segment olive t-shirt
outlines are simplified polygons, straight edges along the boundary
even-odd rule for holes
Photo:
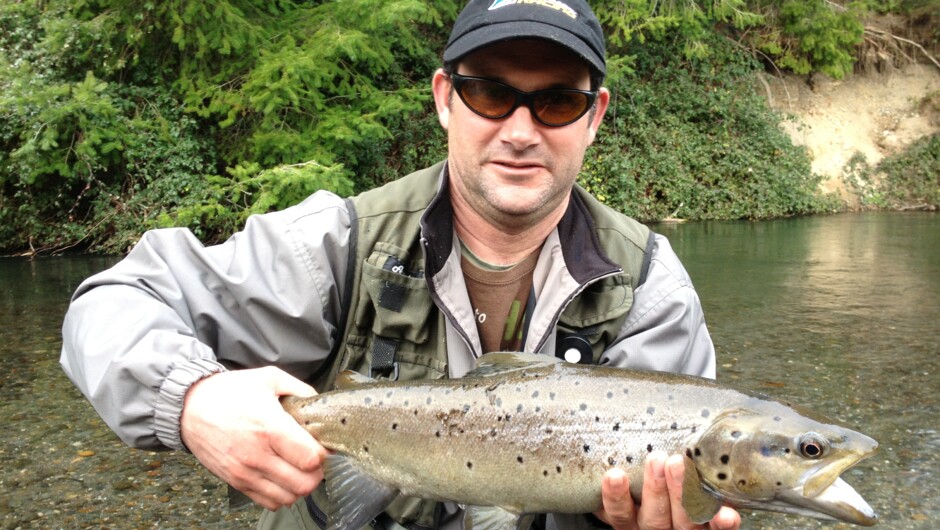
[[[462,259],[461,263],[470,300],[473,308],[484,353],[499,351],[519,351],[522,346],[526,306],[532,286],[533,273],[540,253],[539,248],[517,264],[506,266],[499,266],[486,263],[462,245]]]

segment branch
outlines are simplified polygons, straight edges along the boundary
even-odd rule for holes
[[[744,51],[758,54],[768,61],[776,72],[784,89],[787,99],[788,109],[792,110],[792,99],[785,78],[773,59],[755,47],[746,47],[739,41],[726,37],[732,44]],[[768,99],[769,104],[772,106],[774,105],[771,89],[769,85],[762,75],[757,75],[758,79],[764,86]]]
[[[766,59],[772,66],[777,73],[777,75],[780,80],[785,92],[787,99],[788,109],[792,110],[792,99],[786,83],[786,79],[783,74],[772,59],[761,51],[755,48],[754,51],[755,51]],[[764,84],[769,93],[770,87],[763,78],[759,76],[760,79]]]
[[[58,255],[63,253],[68,250],[77,246],[85,240],[88,239],[93,231],[119,213],[121,209],[119,208],[110,212],[92,226],[86,229],[85,235],[68,245],[57,247],[50,247],[46,249],[41,249],[39,251],[33,250],[33,254],[46,250],[50,251],[53,255]],[[33,245],[30,243],[31,249]]]
[[[940,70],[940,62],[929,53],[923,46],[916,42],[890,33],[888,32],[872,28],[866,27],[865,32],[871,33],[892,38],[897,41],[905,43],[915,47],[921,51],[924,55],[929,60]]]

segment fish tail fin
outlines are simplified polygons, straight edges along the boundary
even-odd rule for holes
[[[465,511],[463,528],[466,530],[528,530],[535,519],[535,515],[513,513],[503,508],[490,506],[468,506]]]

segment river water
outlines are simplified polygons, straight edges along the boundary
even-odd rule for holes
[[[881,442],[881,452],[843,475],[880,513],[882,529],[935,529],[940,521],[940,228],[940,215],[919,213],[870,213],[759,222],[713,222],[654,226],[668,237],[688,268],[701,297],[719,357],[719,381],[790,399],[856,427]],[[0,444],[0,528],[249,528],[256,521],[258,509],[229,510],[225,487],[187,455],[126,449],[103,424],[58,368],[59,328],[70,295],[82,279],[114,262],[115,258],[69,257],[36,259],[0,258],[0,419],[6,429]],[[788,529],[847,528],[851,525],[818,522],[806,518],[754,512],[745,514],[744,529]]]

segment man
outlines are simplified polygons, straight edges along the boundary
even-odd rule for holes
[[[122,439],[135,447],[189,449],[204,466],[269,510],[262,518],[261,528],[313,528],[320,515],[317,500],[324,449],[279,408],[278,395],[313,395],[305,379],[324,391],[343,367],[384,378],[460,377],[472,368],[475,358],[492,350],[517,349],[561,356],[571,360],[714,376],[714,352],[692,283],[665,239],[597,202],[574,184],[587,148],[593,141],[609,102],[609,92],[600,86],[606,72],[603,34],[590,8],[582,0],[473,0],[460,14],[432,85],[436,110],[448,136],[448,161],[346,201],[324,191],[288,210],[251,218],[244,230],[222,245],[205,248],[185,229],[148,232],[124,261],[82,284],[64,322],[63,368]],[[682,461],[654,453],[647,463],[641,507],[634,507],[623,471],[611,470],[603,479],[603,509],[595,515],[550,516],[542,523],[552,528],[594,527],[602,520],[617,528],[694,528],[677,501],[681,488]],[[380,527],[459,528],[459,510],[453,506],[404,499],[379,519]],[[738,513],[725,507],[711,523],[715,528],[738,528]]]

